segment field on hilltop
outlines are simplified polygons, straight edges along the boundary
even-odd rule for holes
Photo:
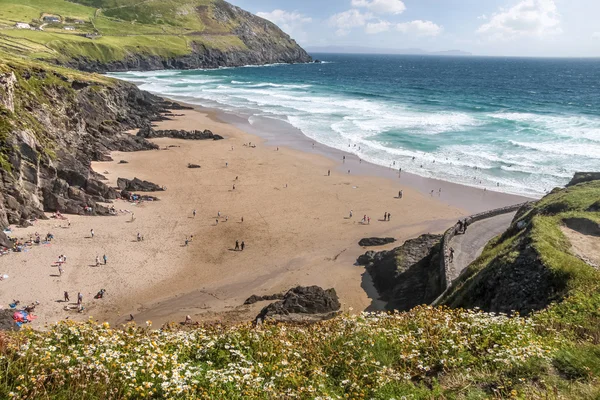
[[[311,60],[308,56],[290,37],[273,24],[220,0],[79,0],[75,1],[57,0],[0,0],[0,50],[35,59],[40,59],[85,70],[106,70],[215,67],[228,65],[259,64],[274,62],[301,62]],[[31,29],[17,29],[16,23],[30,24]],[[58,17],[58,21],[45,21],[43,17]]]

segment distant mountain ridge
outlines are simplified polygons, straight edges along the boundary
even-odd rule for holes
[[[397,49],[354,46],[323,46],[319,47],[307,47],[307,51],[311,53],[324,53],[347,54],[379,54],[402,55],[434,55],[457,56],[472,56],[472,53],[459,50],[433,51],[428,51],[418,48]]]
[[[223,66],[259,65],[275,63],[296,63],[311,62],[311,57],[296,42],[273,23],[221,0],[29,0],[24,5],[22,0],[0,0],[0,50],[86,71],[100,72],[138,70],[211,68]]]

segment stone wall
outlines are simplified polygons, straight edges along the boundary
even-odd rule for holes
[[[442,294],[431,304],[437,305],[441,299],[445,296],[452,284],[453,266],[449,258],[449,250],[451,246],[451,242],[459,228],[458,223],[446,231],[441,241],[441,245],[442,257],[440,257],[440,285],[443,289]],[[487,211],[461,219],[467,221],[469,225],[475,222],[516,211],[529,203],[527,202],[523,203],[496,209]]]

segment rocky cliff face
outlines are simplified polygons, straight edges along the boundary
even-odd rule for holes
[[[388,302],[386,307],[391,310],[407,311],[416,306],[433,302],[444,290],[440,285],[440,262],[439,255],[441,235],[433,235],[427,234],[415,239],[408,240],[401,246],[389,251],[376,252],[370,251],[358,259],[358,264],[365,265],[382,299]]]
[[[115,150],[126,151],[149,150],[156,147],[143,138],[127,134],[125,130],[135,128],[161,118],[160,113],[173,105],[159,98],[139,90],[133,85],[100,78],[96,80],[66,71],[42,68],[17,62],[0,65],[0,228],[10,224],[18,224],[29,218],[44,218],[43,211],[58,211],[69,213],[105,214],[107,210],[96,203],[116,198],[116,192],[102,182],[102,177],[90,170],[90,162],[107,160],[109,151]]]

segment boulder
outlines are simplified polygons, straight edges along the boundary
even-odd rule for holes
[[[189,163],[188,166],[188,168],[193,169],[197,169],[201,168],[201,166],[197,164]]]
[[[0,246],[3,247],[10,248],[12,247],[12,243],[5,233],[2,231],[0,231]]]
[[[120,160],[119,163],[120,164],[128,164],[128,161],[124,160]]]
[[[6,308],[8,309],[0,310],[0,331],[16,331],[20,329],[13,318],[13,314],[15,313],[15,310]]]
[[[336,292],[333,288],[325,290],[317,286],[303,287],[299,286],[291,289],[284,295],[282,300],[270,304],[262,309],[256,320],[263,320],[266,318],[271,318],[277,320],[301,320],[303,316],[308,315],[318,320],[333,318],[339,311],[341,306]]]
[[[118,178],[117,185],[120,190],[133,191],[150,192],[163,191],[163,188],[151,182],[147,181],[143,181],[137,178],[131,180],[123,178]]]
[[[383,246],[384,245],[388,244],[393,243],[396,241],[395,239],[390,237],[386,238],[379,238],[374,237],[370,238],[364,238],[359,241],[359,245],[363,247]]]

